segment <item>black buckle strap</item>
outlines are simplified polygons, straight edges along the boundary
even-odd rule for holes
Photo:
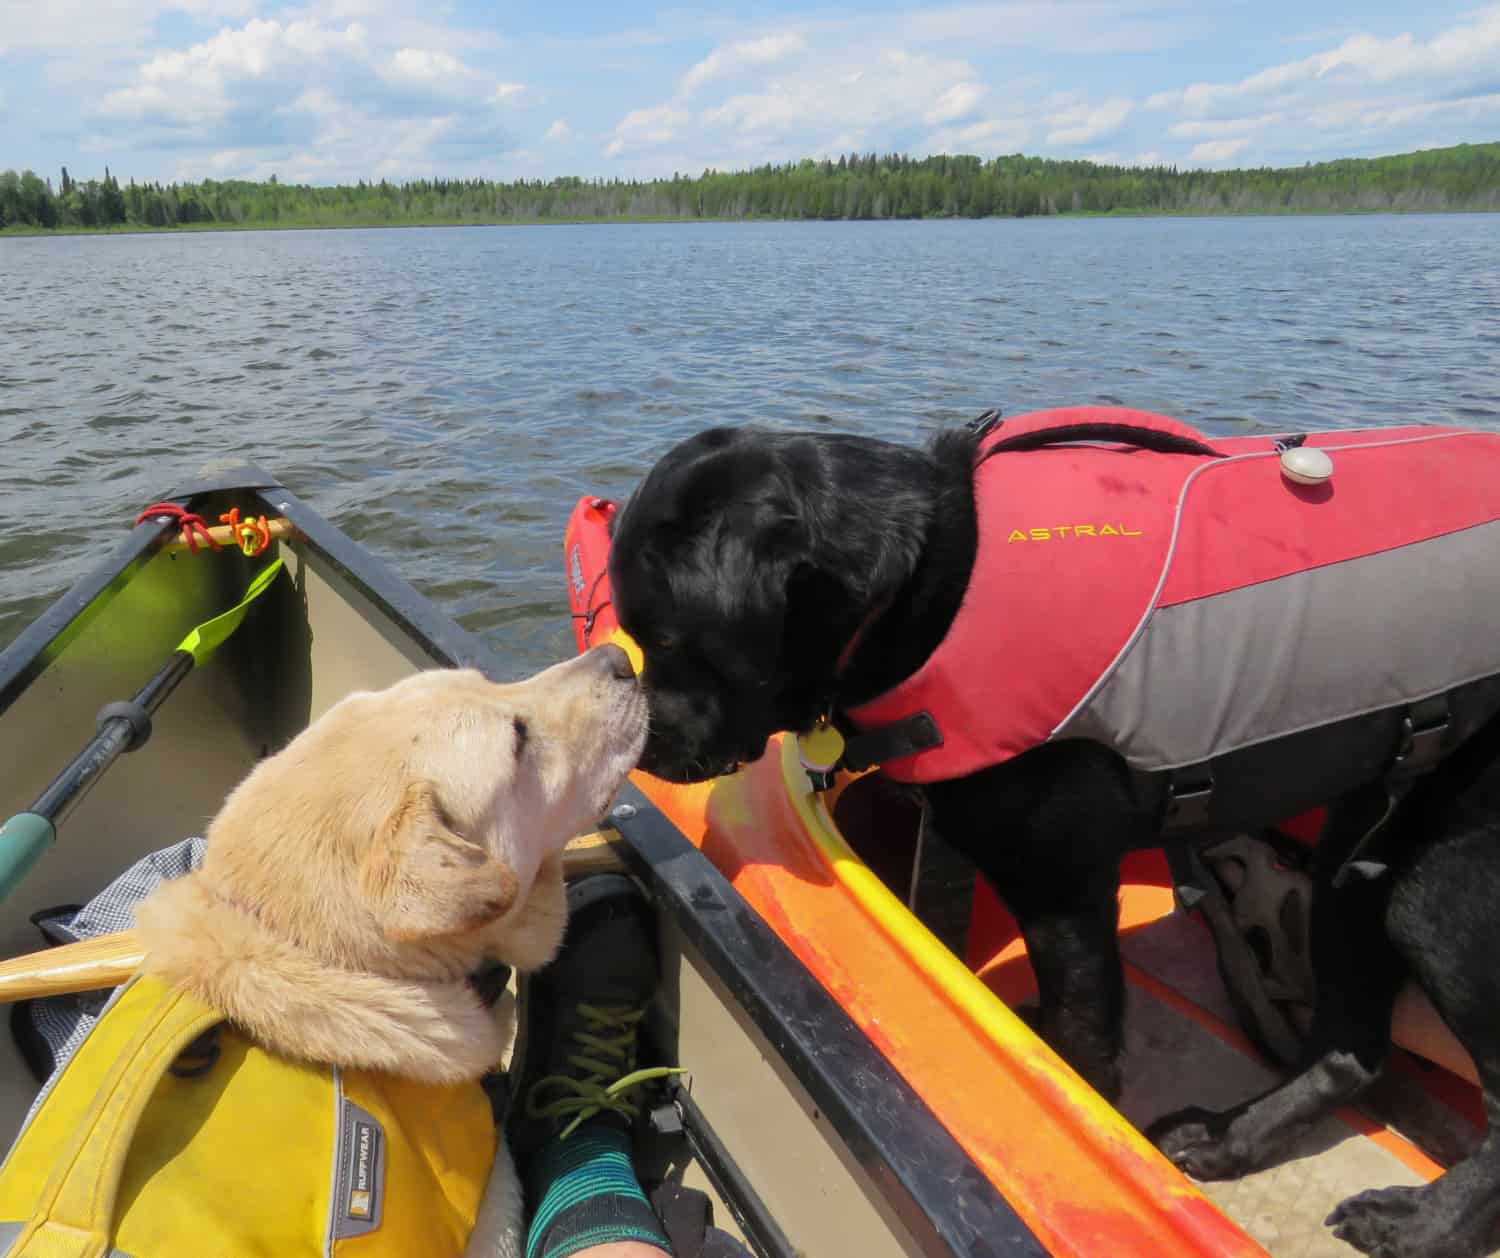
[[[1440,694],[1409,704],[1402,718],[1401,738],[1386,776],[1386,806],[1378,819],[1358,841],[1333,877],[1332,886],[1340,890],[1355,877],[1368,881],[1381,877],[1387,872],[1390,863],[1382,857],[1382,844],[1389,823],[1401,801],[1415,785],[1418,778],[1438,765],[1447,751],[1446,743],[1451,714],[1447,694]]]
[[[1211,767],[1206,763],[1171,770],[1169,777],[1162,824],[1165,829],[1188,829],[1208,823],[1214,787],[1214,780]]]
[[[1446,693],[1412,703],[1403,715],[1401,743],[1390,767],[1392,776],[1408,777],[1421,774],[1436,766],[1443,757],[1451,713]]]
[[[977,438],[983,438],[1000,426],[1003,422],[1002,412],[997,408],[990,408],[968,422],[966,426]]]
[[[842,761],[843,768],[854,772],[940,746],[944,743],[941,731],[929,712],[921,711],[909,717],[848,737]]]

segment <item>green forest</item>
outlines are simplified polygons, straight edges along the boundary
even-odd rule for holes
[[[986,160],[971,156],[861,155],[645,180],[562,178],[543,180],[426,179],[317,186],[231,180],[173,183],[121,181],[106,168],[102,179],[75,180],[63,167],[58,184],[31,171],[0,173],[0,228],[9,232],[249,227],[331,227],[558,222],[773,219],[854,220],[1090,214],[1240,214],[1500,210],[1500,143],[1485,142],[1370,159],[1347,159],[1293,167],[1220,170],[1112,166],[1013,155]]]

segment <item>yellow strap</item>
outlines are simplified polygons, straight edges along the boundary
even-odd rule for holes
[[[181,1052],[207,1029],[223,1021],[223,1015],[191,995],[142,978],[138,982],[158,989],[153,1006],[144,1013],[139,1028],[115,1059],[69,1145],[62,1151],[31,1217],[12,1250],[13,1258],[103,1258],[110,1250],[116,1196],[130,1146],[141,1117],[162,1076]]]

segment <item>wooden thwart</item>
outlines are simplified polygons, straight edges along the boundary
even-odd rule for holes
[[[281,517],[269,519],[267,524],[270,540],[274,542],[292,537],[295,533],[295,528],[289,520]],[[227,547],[238,547],[240,540],[230,525],[216,525],[208,528],[207,532],[214,542]],[[162,549],[169,554],[191,549],[188,532],[183,530],[175,541],[167,543]],[[205,548],[205,544],[200,533],[196,540],[199,549]]]
[[[133,930],[127,930],[0,961],[0,1004],[23,1000],[99,989],[120,985],[139,969],[145,955]],[[595,873],[623,871],[626,866],[618,846],[622,841],[617,831],[606,829],[575,837],[568,843],[563,860],[565,878],[576,878]]]

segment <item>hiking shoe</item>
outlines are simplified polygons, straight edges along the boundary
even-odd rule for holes
[[[549,1137],[569,1134],[583,1122],[596,1118],[626,1130],[640,1111],[635,1094],[640,1083],[675,1072],[666,1068],[637,1069],[637,1031],[660,980],[653,917],[644,895],[627,876],[600,873],[576,881],[567,888],[569,914],[564,942],[556,958],[546,967],[520,979],[520,1029],[511,1068],[515,1105],[507,1124],[511,1149],[523,1167]]]

